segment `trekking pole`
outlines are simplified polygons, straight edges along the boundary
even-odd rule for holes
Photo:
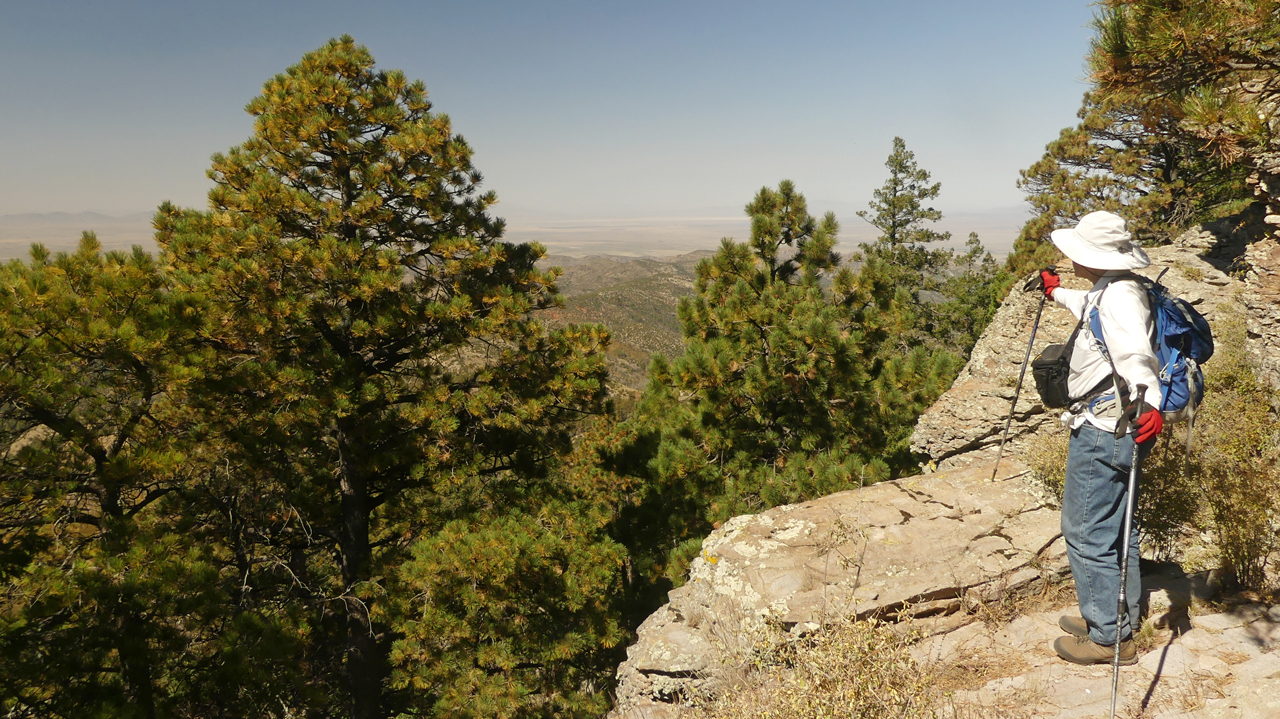
[[[1138,426],[1135,420],[1132,424],[1132,431],[1135,441],[1129,476],[1125,511],[1121,538],[1122,548],[1122,558],[1117,610],[1116,634],[1113,657],[1113,678],[1111,692],[1111,719],[1115,718],[1118,690],[1119,665],[1122,629],[1121,620],[1127,618],[1127,593],[1126,588],[1129,563],[1130,538],[1134,513],[1140,450],[1136,440]],[[1147,387],[1143,385],[1137,385],[1136,409],[1132,411],[1134,418],[1141,416],[1145,405],[1144,400]],[[1131,413],[1125,412],[1126,417]]]
[[[1047,297],[1042,291],[1030,338],[1018,378],[1013,399],[1003,432],[991,480],[995,480],[1008,436],[1012,418],[1014,413],[1029,360],[1038,326]],[[1038,273],[1024,284],[1023,291],[1029,291],[1038,287],[1043,289],[1043,282]]]
[[[1184,481],[1190,481],[1190,468],[1192,441],[1197,405],[1196,395],[1197,391],[1196,385],[1189,371],[1188,378],[1189,401],[1187,406],[1188,414],[1188,423],[1183,468]],[[1193,360],[1188,359],[1191,368],[1198,367]]]

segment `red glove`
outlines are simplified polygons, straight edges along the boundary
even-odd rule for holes
[[[1061,286],[1060,279],[1055,270],[1051,268],[1047,268],[1040,271],[1040,276],[1043,286],[1044,293],[1047,298],[1052,299],[1052,295],[1054,290]]]
[[[1149,409],[1138,417],[1137,422],[1138,428],[1136,438],[1136,443],[1141,444],[1153,440],[1159,435],[1163,427],[1163,420],[1161,412],[1156,409]]]

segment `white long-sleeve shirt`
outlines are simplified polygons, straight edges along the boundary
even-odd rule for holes
[[[1135,399],[1137,384],[1147,385],[1145,400],[1151,407],[1160,407],[1161,393],[1158,377],[1159,364],[1153,349],[1154,327],[1145,289],[1136,281],[1122,279],[1126,273],[1114,271],[1105,273],[1089,291],[1083,291],[1058,288],[1053,293],[1054,301],[1066,308],[1078,319],[1084,314],[1084,323],[1074,345],[1068,378],[1068,389],[1072,397],[1080,397],[1096,386],[1111,373],[1111,367],[1094,338],[1086,312],[1091,308],[1097,306],[1103,338],[1119,375],[1128,383],[1130,400]],[[1106,417],[1095,416],[1092,407],[1083,407],[1074,413],[1069,410],[1062,415],[1063,423],[1074,430],[1087,421],[1100,430],[1114,432],[1117,421],[1113,411]]]

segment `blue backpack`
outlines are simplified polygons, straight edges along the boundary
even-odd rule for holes
[[[1172,296],[1159,280],[1167,269],[1154,281],[1135,274],[1125,278],[1137,280],[1146,290],[1155,328],[1155,351],[1159,364],[1159,378],[1161,393],[1161,404],[1159,408],[1167,421],[1180,421],[1194,415],[1195,409],[1203,398],[1204,378],[1200,365],[1212,358],[1214,347],[1211,329],[1204,317],[1185,300]],[[1093,308],[1089,317],[1090,329],[1107,356],[1097,309]]]

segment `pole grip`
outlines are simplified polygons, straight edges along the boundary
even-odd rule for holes
[[[1136,435],[1139,429],[1137,420],[1149,406],[1145,402],[1146,385],[1140,384],[1136,386],[1136,396],[1132,401],[1122,402],[1123,411],[1117,421],[1114,437],[1118,439],[1131,432]],[[1117,397],[1119,392],[1117,387]]]
[[[1139,430],[1138,418],[1144,413],[1149,406],[1145,401],[1145,395],[1147,390],[1147,386],[1139,383],[1136,387],[1136,396],[1133,402],[1131,402],[1126,414],[1135,437]]]
[[[1044,291],[1044,283],[1041,272],[1049,272],[1056,276],[1057,274],[1055,267],[1049,266],[1040,270],[1036,270],[1032,276],[1025,282],[1022,289],[1026,292],[1037,290]]]
[[[1134,402],[1135,412],[1134,419],[1142,415],[1148,406],[1145,402],[1145,395],[1147,390],[1147,386],[1139,383],[1136,387],[1137,395],[1135,403]]]

